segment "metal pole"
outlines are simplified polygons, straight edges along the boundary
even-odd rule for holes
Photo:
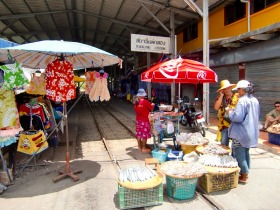
[[[175,37],[174,20],[174,14],[171,10],[170,19],[170,26],[171,30],[170,39],[170,50],[172,55],[171,56],[172,59],[176,58],[175,45]],[[172,82],[171,87],[171,104],[172,104],[176,103],[175,88],[175,82]]]
[[[208,68],[209,66],[209,41],[208,43],[209,37],[209,29],[208,12],[209,8],[208,4],[208,0],[203,0],[203,62]],[[209,123],[209,83],[204,83],[203,86],[203,115],[205,116],[206,122],[208,125]]]
[[[147,83],[148,97],[148,99],[151,99],[151,85],[152,87],[151,82],[150,82],[148,83]],[[150,59],[151,61],[150,56],[150,52],[147,52],[147,69],[151,68],[150,67],[150,62],[151,64]]]

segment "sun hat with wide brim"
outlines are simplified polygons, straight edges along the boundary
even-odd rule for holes
[[[218,93],[221,89],[222,90],[228,88],[228,87],[235,88],[236,84],[232,84],[227,80],[222,80],[220,83],[220,89],[217,90]]]
[[[250,82],[246,80],[240,80],[237,84],[235,88],[231,90],[235,91],[239,88],[247,88],[251,86]]]
[[[146,96],[147,95],[144,89],[139,89],[137,95],[138,96]]]

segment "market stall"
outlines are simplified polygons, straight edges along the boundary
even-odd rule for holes
[[[53,179],[54,183],[65,177],[70,177],[75,181],[79,180],[79,177],[75,174],[82,171],[71,171],[69,162],[70,158],[69,147],[67,115],[68,113],[66,103],[71,100],[76,99],[76,90],[74,80],[74,69],[93,67],[99,67],[101,68],[115,64],[119,64],[121,67],[122,60],[115,56],[107,52],[91,46],[80,43],[51,40],[46,40],[17,46],[0,49],[0,61],[5,62],[14,63],[11,65],[21,66],[36,69],[46,69],[45,76],[43,77],[34,77],[33,82],[43,88],[42,83],[38,84],[39,81],[45,80],[46,98],[52,101],[63,103],[63,113],[62,120],[65,124],[66,142],[67,151],[66,154],[66,164],[64,172],[60,172],[59,176]],[[15,72],[8,69],[4,76],[4,86],[12,84],[16,84],[20,81],[24,81],[24,78],[15,80],[14,79],[8,80],[5,77],[11,73],[9,72]],[[101,98],[101,94],[95,94],[94,96]],[[33,91],[32,88],[27,91]],[[102,89],[103,93],[106,90]],[[39,151],[40,147],[37,148]],[[43,143],[39,145],[44,145]]]

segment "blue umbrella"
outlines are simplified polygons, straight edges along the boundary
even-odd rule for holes
[[[0,49],[0,61],[6,62],[13,59],[22,64],[23,68],[24,67],[35,69],[41,68],[42,69],[46,68],[48,64],[61,56],[73,65],[74,69],[77,69],[93,67],[99,67],[110,66],[116,64],[120,64],[123,62],[119,57],[98,48],[88,45],[76,42],[61,41],[55,40],[46,40],[10,47]]]

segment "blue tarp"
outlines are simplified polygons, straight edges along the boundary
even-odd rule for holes
[[[11,47],[19,45],[19,44],[9,41],[5,40],[0,38],[0,48]]]

